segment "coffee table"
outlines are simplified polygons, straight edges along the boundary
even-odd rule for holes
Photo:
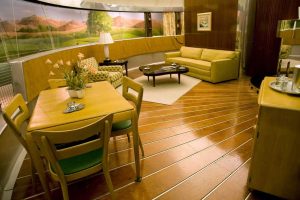
[[[144,65],[139,67],[139,70],[142,71],[145,76],[147,76],[149,82],[149,77],[152,76],[153,78],[153,87],[155,87],[155,77],[158,76],[169,74],[171,79],[171,75],[174,74],[178,74],[178,84],[180,84],[180,76],[181,74],[189,72],[189,69],[186,67],[175,64],[153,64],[149,65]]]

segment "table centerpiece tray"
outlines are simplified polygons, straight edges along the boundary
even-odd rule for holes
[[[292,80],[289,80],[287,83],[286,87],[282,87],[282,84],[284,83],[279,84],[275,81],[273,81],[269,83],[269,87],[270,87],[274,90],[280,92],[293,95],[300,95],[300,90],[298,89],[293,89],[293,85]]]

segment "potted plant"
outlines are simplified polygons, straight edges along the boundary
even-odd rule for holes
[[[84,94],[84,89],[86,85],[87,80],[87,76],[85,72],[81,72],[76,70],[76,66],[77,66],[81,65],[81,61],[84,56],[81,52],[77,55],[78,59],[76,63],[69,61],[64,62],[62,59],[58,60],[54,63],[49,59],[47,59],[45,63],[49,65],[50,66],[49,79],[53,79],[54,76],[56,80],[58,76],[60,80],[61,79],[64,78],[66,83],[67,89],[70,96],[71,97],[79,98],[83,98]]]
[[[85,81],[83,75],[83,74],[75,72],[76,71],[72,70],[69,72],[65,72],[64,79],[65,77],[67,88],[68,86],[68,92],[70,96],[70,97],[83,98],[84,96]]]

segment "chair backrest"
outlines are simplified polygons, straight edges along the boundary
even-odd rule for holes
[[[65,79],[48,79],[48,82],[51,89],[62,87],[65,87],[66,85],[67,84]]]
[[[89,65],[87,66],[91,66],[97,69],[98,67],[98,63],[95,57],[89,57],[91,58],[87,58],[80,61],[82,66]]]
[[[104,161],[108,159],[108,144],[111,131],[113,114],[110,114],[92,123],[80,128],[70,130],[54,131],[46,131],[42,130],[34,131],[31,133],[26,133],[31,135],[35,143],[41,151],[51,165],[51,172],[53,168],[53,170],[61,180],[64,179],[64,173],[59,163],[59,160],[62,160],[77,156],[102,148],[102,155],[98,155]],[[93,170],[91,173],[87,170],[84,175],[95,173]],[[73,176],[78,177],[78,174]]]
[[[21,131],[22,126],[26,120],[28,120],[30,116],[29,110],[24,99],[21,94],[16,94],[11,101],[3,110],[3,118],[13,131],[13,132],[19,141],[24,147],[27,151],[28,153],[28,148]]]
[[[129,78],[124,76],[123,79],[123,87],[122,94],[124,98],[130,101],[134,102],[134,104],[135,104],[138,116],[139,116],[140,113],[143,96],[143,92],[144,90],[142,85],[136,82]]]

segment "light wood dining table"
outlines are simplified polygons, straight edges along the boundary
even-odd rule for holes
[[[136,173],[136,181],[141,182],[140,168],[139,145],[137,121],[138,119],[137,114],[133,106],[124,98],[115,89],[111,84],[106,81],[89,83],[90,87],[85,89],[85,96],[81,99],[70,98],[67,91],[66,87],[41,91],[39,95],[27,128],[26,140],[28,143],[30,148],[29,150],[47,198],[50,198],[50,194],[45,175],[45,172],[39,151],[32,138],[30,132],[37,130],[67,130],[84,126],[89,123],[93,122],[101,117],[114,112],[113,122],[131,119],[133,126],[133,135],[134,149]],[[67,107],[67,104],[73,101],[84,104],[86,108],[75,112],[65,114],[64,111]]]

